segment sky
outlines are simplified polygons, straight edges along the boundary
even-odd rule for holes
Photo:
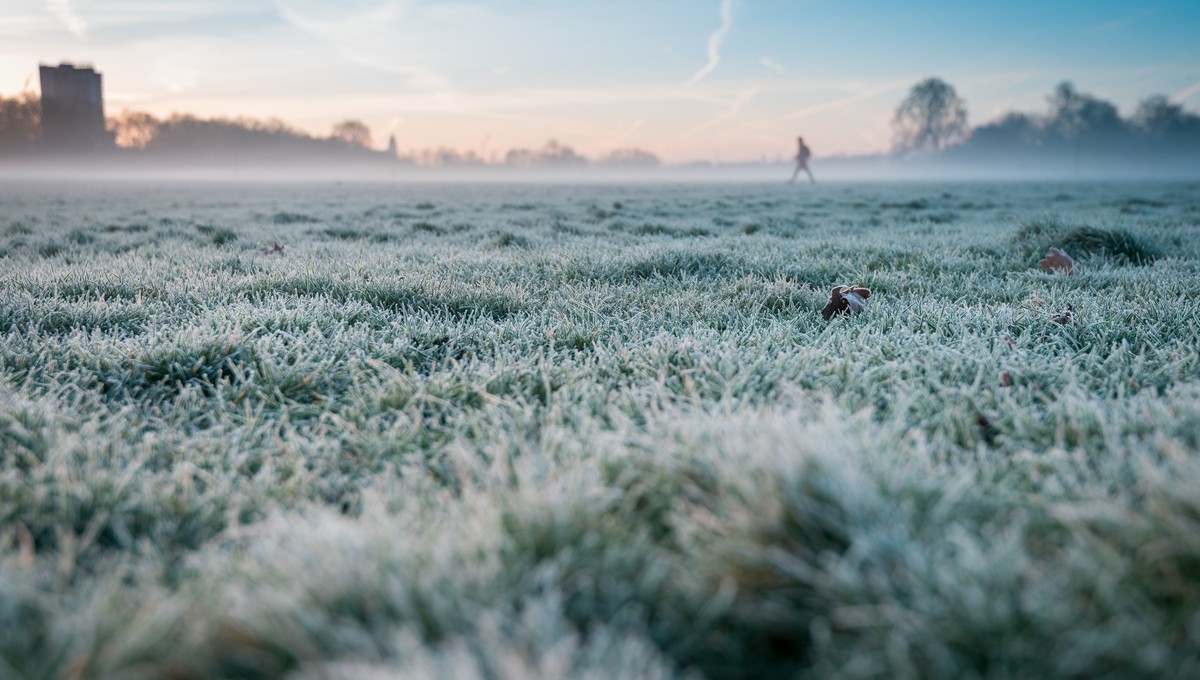
[[[536,147],[553,138],[593,157],[618,148],[640,147],[670,162],[734,162],[788,158],[800,133],[817,157],[882,152],[891,145],[891,114],[912,85],[928,76],[942,77],[965,99],[973,126],[1011,111],[1042,112],[1054,84],[1071,79],[1079,90],[1113,101],[1126,116],[1147,96],[1163,93],[1192,111],[1200,111],[1200,1],[1149,2],[1010,0],[1004,3],[842,0],[0,0],[0,96],[38,88],[37,64],[89,63],[103,74],[107,114],[123,110],[279,119],[314,134],[327,135],[336,122],[352,117],[367,123],[379,148],[394,134],[401,151],[445,146],[493,157],[515,147]]]

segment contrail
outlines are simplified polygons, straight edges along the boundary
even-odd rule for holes
[[[706,65],[692,76],[684,85],[688,86],[693,85],[699,82],[716,68],[720,60],[720,48],[725,38],[732,26],[732,6],[733,0],[721,0],[720,13],[722,22],[720,27],[710,35],[708,42],[708,61]]]
[[[1170,101],[1174,104],[1181,104],[1197,94],[1200,93],[1200,81],[1199,81],[1186,88],[1173,96]]]

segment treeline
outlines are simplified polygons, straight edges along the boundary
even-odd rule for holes
[[[186,113],[160,118],[145,112],[124,111],[106,121],[115,142],[114,154],[172,161],[236,161],[269,162],[313,160],[362,161],[367,160],[398,164],[443,167],[480,167],[494,165],[523,168],[556,168],[592,165],[652,167],[660,165],[660,159],[650,152],[634,148],[617,150],[595,159],[589,159],[568,146],[552,140],[538,148],[518,148],[486,158],[473,151],[461,151],[445,147],[399,152],[394,136],[389,138],[386,151],[374,150],[370,128],[361,121],[350,119],[336,124],[328,136],[315,136],[293,127],[279,119],[259,120],[248,118],[202,118]],[[0,157],[28,156],[50,151],[49,146],[43,144],[40,101],[36,95],[27,92],[11,98],[0,97]]]
[[[292,127],[277,118],[264,121],[247,118],[201,118],[187,114],[176,114],[161,119],[147,113],[127,111],[108,119],[108,129],[113,133],[117,148],[149,157],[182,158],[209,160],[250,157],[272,160],[284,160],[292,158],[351,158],[381,160],[387,158],[387,154],[370,148],[372,142],[369,128],[361,121],[347,120],[336,124],[328,137],[314,136]]]
[[[950,84],[932,77],[914,86],[896,111],[893,121],[895,136],[893,153],[900,156],[923,155],[958,161],[1025,162],[1051,158],[1094,164],[1098,162],[1119,163],[1125,160],[1158,160],[1200,164],[1200,117],[1162,94],[1143,98],[1129,117],[1122,117],[1114,104],[1079,90],[1070,82],[1059,83],[1048,97],[1045,113],[1011,112],[994,121],[973,128],[968,126],[966,104]]]
[[[41,107],[39,98],[31,93],[25,92],[13,97],[6,98],[0,95],[0,154],[4,155],[25,154],[36,150],[41,137]]]
[[[1076,153],[1086,151],[1090,153],[1117,156],[1148,153],[1163,154],[1200,153],[1200,116],[1186,110],[1163,95],[1151,96],[1141,101],[1130,117],[1124,119],[1112,103],[1078,91],[1069,81],[1060,84],[1048,98],[1049,108],[1043,115],[1012,112],[998,120],[975,129],[960,152],[993,155],[1017,149]]]
[[[643,167],[658,167],[662,161],[651,152],[636,148],[618,149],[594,159],[581,155],[571,147],[550,139],[542,147],[534,149],[524,148],[512,149],[502,155],[497,154],[487,159],[472,150],[462,151],[446,147],[412,151],[398,154],[401,161],[416,165],[436,167],[479,167],[500,165],[518,168],[562,168],[590,166]]]

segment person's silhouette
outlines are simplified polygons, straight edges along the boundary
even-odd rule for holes
[[[812,152],[804,142],[803,137],[797,137],[798,147],[796,158],[796,167],[790,180],[790,183],[794,183],[802,169],[809,175],[810,183],[815,183],[815,179],[807,164]]]

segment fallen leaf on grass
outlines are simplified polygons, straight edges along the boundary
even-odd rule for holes
[[[1047,256],[1038,262],[1042,269],[1047,272],[1054,272],[1061,271],[1069,273],[1073,272],[1076,267],[1075,261],[1063,251],[1057,248],[1051,247]]]
[[[865,308],[865,300],[870,297],[871,293],[869,289],[853,286],[838,286],[832,289],[830,300],[822,310],[822,316],[827,321],[836,315],[844,313],[856,314],[862,312]]]
[[[1066,310],[1054,316],[1052,319],[1055,323],[1062,325],[1069,323],[1073,317],[1073,308],[1071,304],[1068,304]]]
[[[997,432],[995,428],[987,417],[977,410],[974,415],[976,425],[979,429],[983,439],[990,446],[994,446],[996,442],[996,436]]]
[[[277,254],[283,257],[285,246],[281,243],[276,241],[270,246],[263,246],[257,249],[259,253],[265,255],[270,255]]]

